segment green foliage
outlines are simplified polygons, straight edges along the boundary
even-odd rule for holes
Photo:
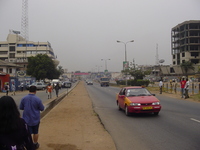
[[[142,70],[134,68],[132,68],[131,70],[130,68],[129,74],[134,77],[135,80],[140,79],[144,79],[142,78],[146,75],[145,74]]]
[[[130,86],[146,86],[147,87],[149,85],[150,81],[149,80],[145,80],[140,79],[136,80],[127,80],[127,85]],[[117,85],[125,85],[125,80],[119,80],[121,81],[116,81]]]
[[[62,76],[63,73],[64,75],[64,68],[63,70],[62,66],[58,66],[58,70]]]
[[[56,68],[52,59],[47,56],[49,55],[43,54],[38,54],[38,55],[30,57],[28,59],[27,74],[32,76],[36,78],[38,80],[47,78],[49,79],[58,78],[60,75],[60,73]]]
[[[180,65],[182,69],[183,68],[185,72],[186,77],[187,76],[189,75],[187,74],[190,69],[193,70],[195,69],[193,65],[195,65],[193,63],[189,61],[186,61]]]

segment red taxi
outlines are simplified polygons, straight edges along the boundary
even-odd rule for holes
[[[158,115],[161,109],[160,101],[155,97],[155,94],[151,94],[146,88],[139,86],[135,86],[131,87],[126,87],[122,88],[118,94],[117,93],[116,99],[119,111],[120,110],[125,110],[125,114],[128,116],[132,113],[153,113],[154,115]]]

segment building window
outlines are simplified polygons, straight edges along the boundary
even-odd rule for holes
[[[174,68],[171,67],[170,69],[170,73],[175,73]]]
[[[10,75],[12,73],[12,69],[10,67],[9,71]]]
[[[182,60],[182,63],[185,63],[185,60]]]
[[[9,51],[15,51],[15,46],[10,46],[9,49]]]
[[[15,58],[15,53],[10,53],[9,56],[9,58]]]
[[[8,44],[0,44],[0,47],[8,47]]]
[[[175,63],[177,62],[173,61],[173,65],[177,64]]]
[[[0,68],[0,71],[3,72],[3,68]]]
[[[177,56],[173,55],[173,59],[177,58],[175,57]]]
[[[185,57],[185,53],[182,53],[182,57]]]
[[[0,51],[0,55],[3,54],[7,54],[7,51]]]

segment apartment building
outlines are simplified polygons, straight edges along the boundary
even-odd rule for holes
[[[178,26],[173,27],[171,31],[171,45],[172,63],[174,65],[180,65],[180,64],[185,62],[186,61],[190,61],[195,64],[198,65],[200,65],[200,20],[189,20],[191,21],[186,21],[177,25]]]
[[[38,54],[46,54],[53,60],[55,65],[57,66],[59,63],[54,54],[53,48],[52,48],[50,43],[48,42],[39,42],[27,41],[21,36],[19,34],[9,33],[6,41],[0,41],[0,60],[1,60],[14,63],[15,64],[19,65],[22,67],[21,70],[26,70],[26,69],[28,62],[28,57],[35,56]]]

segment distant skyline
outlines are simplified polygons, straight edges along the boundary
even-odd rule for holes
[[[158,48],[158,59],[165,59],[164,65],[168,65],[172,64],[171,49],[171,29],[182,22],[192,20],[200,20],[200,0],[139,0],[68,0],[32,0],[34,1],[28,0],[29,32],[29,41],[38,42],[36,41],[44,42],[49,41],[54,51],[55,55],[60,62],[60,66],[69,71],[82,71],[86,72],[91,71],[101,71],[105,70],[105,62],[100,59],[107,59],[107,69],[110,71],[120,72],[123,68],[122,64],[125,59],[125,47],[123,43],[117,43],[117,40],[125,42],[134,40],[134,42],[127,43],[127,60],[132,62],[134,58],[136,64],[141,65],[156,65],[156,51]],[[10,29],[21,31],[22,4],[22,0],[0,0],[0,41],[6,41],[6,39]]]

